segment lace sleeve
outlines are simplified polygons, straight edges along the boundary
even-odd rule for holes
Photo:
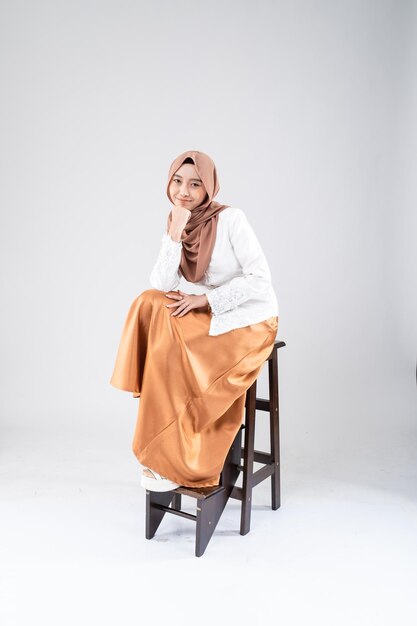
[[[208,290],[206,293],[213,315],[217,315],[234,309],[247,300],[256,297],[267,289],[271,282],[271,276],[268,264],[259,242],[244,213],[241,209],[236,209],[234,217],[230,224],[229,239],[235,254],[242,268],[242,275],[235,277],[216,288]]]
[[[181,274],[179,270],[179,266],[181,261],[182,243],[173,240],[168,233],[164,233],[162,239],[162,243],[157,260],[152,270],[150,277],[151,286],[156,289],[163,291],[169,291],[175,289],[179,283],[181,278]]]
[[[236,277],[224,284],[216,288],[208,290],[206,293],[213,315],[217,315],[233,309],[245,301],[250,298],[250,287],[244,277]]]

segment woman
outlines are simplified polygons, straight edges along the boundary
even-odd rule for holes
[[[212,200],[220,189],[215,164],[207,154],[197,151],[185,151],[172,162],[168,175],[167,196],[172,204],[158,257],[150,277],[152,288],[141,293],[132,303],[125,323],[110,384],[140,398],[132,450],[143,467],[141,483],[148,490],[167,491],[179,486],[202,487],[218,485],[225,459],[242,422],[246,392],[257,377],[272,348],[278,328],[278,303],[272,286],[269,268],[261,247],[242,210]],[[188,281],[206,287],[206,293],[197,295],[175,290],[182,276]]]

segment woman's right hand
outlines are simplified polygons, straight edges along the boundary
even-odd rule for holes
[[[191,211],[179,205],[173,205],[171,212],[172,220],[170,225],[169,234],[173,240],[179,242],[181,239],[183,231],[188,221],[191,216]]]

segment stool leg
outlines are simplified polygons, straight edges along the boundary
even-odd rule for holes
[[[224,509],[228,498],[226,490],[212,496],[199,501],[197,507],[195,555],[195,556],[199,557],[203,555],[206,548],[213,534]]]
[[[226,488],[229,497],[233,489],[239,475],[239,469],[241,456],[242,442],[242,428],[240,427],[228,452],[220,477],[220,484]]]
[[[171,505],[171,507],[177,510],[180,510],[181,508],[181,494],[179,493],[175,493],[174,491],[174,496]]]
[[[153,538],[165,514],[165,511],[159,509],[157,505],[169,506],[174,494],[173,491],[163,492],[157,492],[146,490],[146,526],[145,530],[146,538],[149,539]]]
[[[213,534],[218,523],[239,475],[239,470],[241,450],[241,430],[240,427],[230,448],[226,457],[220,479],[220,484],[223,488],[223,490],[209,497],[199,501],[197,505],[196,534],[196,541],[195,554],[197,557],[202,556]]]
[[[269,386],[270,408],[270,431],[271,453],[274,464],[274,471],[271,477],[271,493],[272,509],[277,510],[280,506],[280,450],[279,427],[279,402],[278,379],[278,352],[275,347],[272,357],[268,362],[269,372]]]
[[[244,457],[242,488],[242,500],[241,519],[240,534],[244,535],[248,533],[250,529],[251,510],[252,500],[252,482],[254,458],[255,423],[256,409],[256,393],[257,383],[256,379],[247,392],[247,397],[245,419]]]

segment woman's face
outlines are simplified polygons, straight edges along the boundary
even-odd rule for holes
[[[190,163],[184,163],[175,173],[172,177],[169,186],[169,192],[174,204],[191,210],[202,204],[206,196],[206,190],[198,174],[194,165]]]

